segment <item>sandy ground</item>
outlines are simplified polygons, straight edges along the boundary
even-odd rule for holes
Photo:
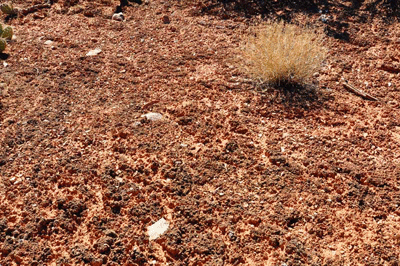
[[[233,7],[220,4],[152,0],[124,7],[125,22],[113,21],[111,17],[119,1],[64,1],[30,14],[9,20],[16,36],[5,52],[0,67],[0,265],[374,265],[400,265],[400,196],[399,192],[400,166],[400,28],[397,16],[387,13],[383,4],[368,9],[364,3],[356,8],[346,1],[327,1],[325,5],[298,7],[275,3],[262,18],[257,8],[236,12]],[[315,83],[300,91],[291,91],[286,88],[259,88],[240,71],[235,61],[240,40],[250,27],[266,17],[281,18],[302,25],[312,25],[325,33],[329,56],[321,71],[315,74]],[[162,218],[169,222],[169,230],[151,242],[146,228]],[[380,100],[366,100],[344,89],[342,78]],[[41,2],[19,0],[14,6],[25,8]],[[161,120],[152,121],[142,116],[151,112],[162,114]],[[96,47],[102,51],[93,57],[85,55]]]

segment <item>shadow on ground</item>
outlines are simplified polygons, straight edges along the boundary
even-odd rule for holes
[[[4,53],[0,53],[0,60],[5,60],[9,58],[9,54]]]
[[[219,16],[225,19],[236,17],[241,17],[250,18],[260,16],[265,19],[271,18],[283,20],[288,22],[292,21],[294,14],[298,13],[313,14],[320,14],[326,25],[325,31],[328,36],[345,41],[349,41],[348,24],[342,22],[350,19],[356,22],[367,23],[377,17],[389,24],[400,17],[400,0],[375,0],[371,1],[359,0],[350,0],[348,6],[333,0],[314,0],[294,1],[284,0],[280,1],[264,0],[207,0],[202,2],[200,10],[200,15],[205,13]],[[323,19],[322,16],[329,17],[333,15],[335,14],[336,19]]]
[[[267,16],[270,14],[276,14],[278,10],[278,14],[281,19],[290,19],[291,14],[300,12],[307,13],[336,12],[338,11],[347,16],[359,15],[360,9],[364,6],[369,15],[378,16],[399,16],[400,2],[399,0],[375,0],[367,2],[363,0],[351,0],[349,5],[344,5],[332,0],[310,0],[298,1],[284,0],[280,1],[264,0],[209,0],[207,1],[203,1],[201,12],[218,14],[227,17],[234,15],[242,15],[247,17],[258,16],[258,15]]]
[[[273,86],[269,86],[265,85],[259,87],[258,89],[263,96],[262,97],[263,101],[267,102],[271,105],[279,105],[283,106],[285,110],[296,109],[301,109],[306,110],[319,109],[324,108],[326,101],[332,100],[332,96],[329,95],[319,88],[314,84],[301,85],[303,84],[289,84],[282,84]]]

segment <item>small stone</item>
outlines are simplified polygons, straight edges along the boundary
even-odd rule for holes
[[[99,48],[95,48],[97,49],[91,50],[85,55],[88,56],[94,56],[99,54],[102,50]]]
[[[322,15],[321,14],[320,19],[323,23],[327,23],[328,21],[328,19],[326,15]]]
[[[113,14],[112,19],[112,20],[119,21],[124,21],[124,16],[122,12],[118,13]]]
[[[108,236],[112,238],[117,238],[117,236],[118,236],[114,230],[106,230],[105,232],[106,236]]]
[[[101,266],[103,263],[103,259],[101,258],[97,258],[92,261],[91,262],[91,266]]]
[[[95,10],[89,9],[87,11],[86,9],[83,13],[84,16],[89,17],[94,17],[95,15]]]
[[[45,45],[49,45],[49,46],[53,44],[54,42],[50,40],[48,40],[44,42]]]
[[[165,15],[166,16],[163,16],[162,20],[164,24],[170,24],[170,18],[169,17]]]
[[[149,240],[155,240],[167,231],[169,227],[169,223],[163,218],[162,218],[152,225],[148,227]]]
[[[111,250],[109,245],[107,244],[102,244],[98,246],[98,251],[99,253],[108,255],[109,254]]]
[[[148,113],[144,115],[140,116],[142,117],[146,117],[147,120],[156,121],[161,120],[163,117],[163,115],[159,113],[155,113],[151,112],[149,113]]]

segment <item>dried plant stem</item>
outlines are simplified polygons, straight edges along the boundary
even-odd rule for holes
[[[352,92],[357,95],[365,99],[366,99],[374,101],[379,101],[378,99],[367,93],[361,90],[357,89],[353,86],[349,84],[347,80],[344,80],[343,85],[348,91]]]

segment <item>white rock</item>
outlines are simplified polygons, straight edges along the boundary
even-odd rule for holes
[[[146,117],[148,120],[155,121],[161,120],[163,117],[163,115],[159,113],[155,113],[151,112],[149,113],[148,113],[144,115],[140,116],[142,117]]]
[[[50,40],[48,40],[43,43],[46,45],[52,45],[54,42]]]
[[[149,240],[153,240],[158,238],[159,237],[167,231],[169,227],[169,223],[163,218],[162,218],[152,225],[148,227]]]
[[[102,50],[99,48],[95,48],[97,49],[91,50],[85,55],[88,56],[94,56],[99,54]]]
[[[113,14],[112,19],[113,20],[120,21],[124,21],[124,16],[122,12],[118,13]]]

